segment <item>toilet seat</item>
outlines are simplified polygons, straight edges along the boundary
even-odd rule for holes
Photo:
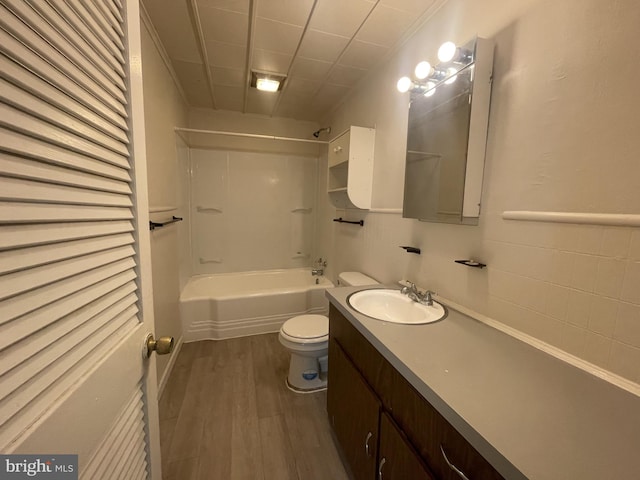
[[[288,320],[283,324],[280,332],[283,337],[288,340],[295,343],[311,344],[320,343],[328,341],[329,320],[326,316],[313,314],[307,314],[294,317]]]

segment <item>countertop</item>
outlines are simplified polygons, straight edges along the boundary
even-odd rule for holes
[[[423,325],[400,325],[377,320],[358,313],[347,305],[347,296],[363,287],[341,287],[326,290],[326,295],[332,303],[381,353],[506,479],[557,480],[600,480],[640,478],[640,397],[629,392],[449,307],[447,317],[439,322]]]

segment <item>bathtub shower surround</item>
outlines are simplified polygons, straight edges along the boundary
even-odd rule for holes
[[[188,342],[209,339],[216,340],[278,331],[283,323],[294,316],[306,314],[328,314],[328,302],[325,297],[325,290],[335,285],[323,276],[313,276],[309,268],[292,269],[206,275],[197,275],[191,278],[182,292],[180,299],[180,310],[183,327],[184,341]]]
[[[270,153],[191,149],[191,260],[193,274],[221,273],[305,267],[310,265],[313,259],[318,157]]]

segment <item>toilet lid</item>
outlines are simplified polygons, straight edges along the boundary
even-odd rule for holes
[[[282,327],[282,331],[289,336],[302,339],[311,339],[323,337],[328,335],[329,327],[329,321],[327,317],[322,315],[308,314],[310,315],[302,315],[294,317],[286,321]]]

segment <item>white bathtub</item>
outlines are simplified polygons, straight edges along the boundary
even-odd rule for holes
[[[325,289],[333,287],[333,283],[324,277],[311,276],[311,269],[302,268],[225,274],[203,275],[192,276],[180,295],[180,309],[184,341],[188,342],[209,339],[220,339],[272,332],[277,332],[285,321],[294,316],[304,314],[326,314],[328,310],[328,302],[325,296]]]

